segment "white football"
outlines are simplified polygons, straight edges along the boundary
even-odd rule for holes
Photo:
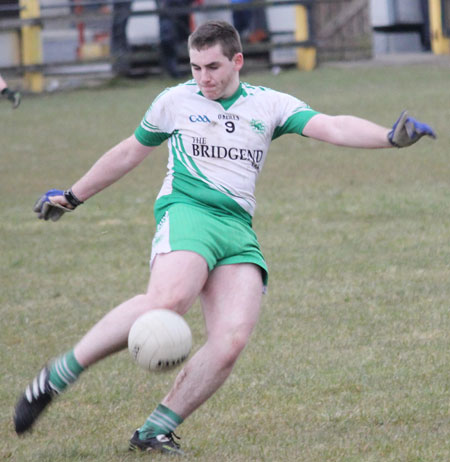
[[[129,331],[128,342],[128,349],[134,361],[143,369],[152,371],[169,369],[178,365],[184,361],[189,355],[192,345],[192,335],[188,324],[180,315],[172,311],[163,309],[152,310],[141,316],[136,320]]]

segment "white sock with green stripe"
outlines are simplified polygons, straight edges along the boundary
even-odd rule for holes
[[[63,391],[67,386],[75,382],[84,369],[75,358],[73,349],[57,358],[50,366],[49,381],[51,386],[59,393]]]
[[[155,410],[147,419],[143,426],[138,429],[139,437],[142,440],[160,435],[166,435],[174,431],[176,427],[183,422],[183,418],[162,404],[159,404]]]

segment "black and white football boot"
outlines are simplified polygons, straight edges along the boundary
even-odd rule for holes
[[[53,398],[60,393],[49,383],[49,370],[47,366],[45,366],[36,377],[31,384],[28,385],[24,393],[15,406],[14,421],[15,429],[16,433],[20,435],[27,431],[31,430],[34,423],[40,415],[51,402]]]
[[[174,437],[180,439],[173,432],[165,435],[159,435],[141,440],[139,436],[138,430],[136,430],[129,442],[129,450],[132,451],[156,452],[176,456],[183,456],[186,454],[180,449],[180,445],[174,441]]]

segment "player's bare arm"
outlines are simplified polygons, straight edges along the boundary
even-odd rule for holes
[[[142,162],[143,160],[154,148],[145,146],[140,143],[133,134],[109,150],[92,166],[90,170],[67,191],[53,189],[48,191],[38,199],[33,209],[38,215],[40,219],[56,221],[66,212],[71,211],[90,197],[104,189],[118,180]]]
[[[388,141],[389,129],[376,124],[364,119],[353,116],[345,115],[332,116],[324,114],[317,114],[308,122],[303,131],[303,135],[320,141],[324,141],[335,145],[360,148],[385,148],[393,146]]]
[[[415,143],[423,136],[436,137],[431,127],[411,117],[410,118],[405,110],[400,116],[391,129],[379,125],[365,119],[353,116],[345,115],[332,116],[323,114],[318,114],[311,118],[303,130],[303,134],[308,137],[340,146],[359,148],[375,149],[393,147],[405,147]]]
[[[133,134],[115,146],[104,154],[91,168],[85,175],[72,186],[72,191],[80,201],[84,201],[107,187],[117,181],[130,171],[140,164],[154,148],[142,145]]]

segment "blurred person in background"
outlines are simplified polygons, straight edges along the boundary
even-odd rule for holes
[[[113,4],[112,16],[112,25],[110,45],[111,49],[111,55],[113,59],[113,71],[120,75],[125,75],[128,71],[128,57],[129,47],[126,34],[126,30],[131,11],[132,0],[116,0]]]
[[[233,24],[236,29],[239,33],[242,40],[248,37],[252,15],[252,9],[236,9],[232,11],[233,20]],[[231,4],[248,4],[252,0],[231,0]]]
[[[233,25],[239,33],[242,40],[246,40],[251,43],[255,43],[268,40],[267,22],[264,8],[250,8],[246,9],[235,9],[232,14],[233,18]],[[253,0],[230,0],[232,4],[249,4],[253,3]]]
[[[179,50],[180,46],[185,47],[191,31],[190,13],[172,13],[172,9],[187,7],[191,6],[194,0],[157,0],[157,4],[158,8],[164,10],[159,16],[161,64],[165,72],[169,74],[172,78],[178,78],[184,73],[179,70]]]
[[[20,105],[21,99],[21,95],[19,91],[14,91],[10,89],[9,88],[7,83],[1,75],[0,76],[0,92],[2,96],[3,97],[7,99],[12,103],[12,107],[15,109],[16,108]]]
[[[421,0],[421,10],[423,18],[423,24],[421,30],[421,43],[424,51],[431,51],[431,38],[430,29],[429,6],[429,0]]]
[[[216,20],[225,21],[231,23],[233,22],[232,15],[232,11],[227,8],[222,8],[218,9],[214,9],[202,11],[195,14],[196,26],[208,21],[212,20]],[[198,0],[194,3],[199,6],[209,7],[227,5],[231,0]]]

